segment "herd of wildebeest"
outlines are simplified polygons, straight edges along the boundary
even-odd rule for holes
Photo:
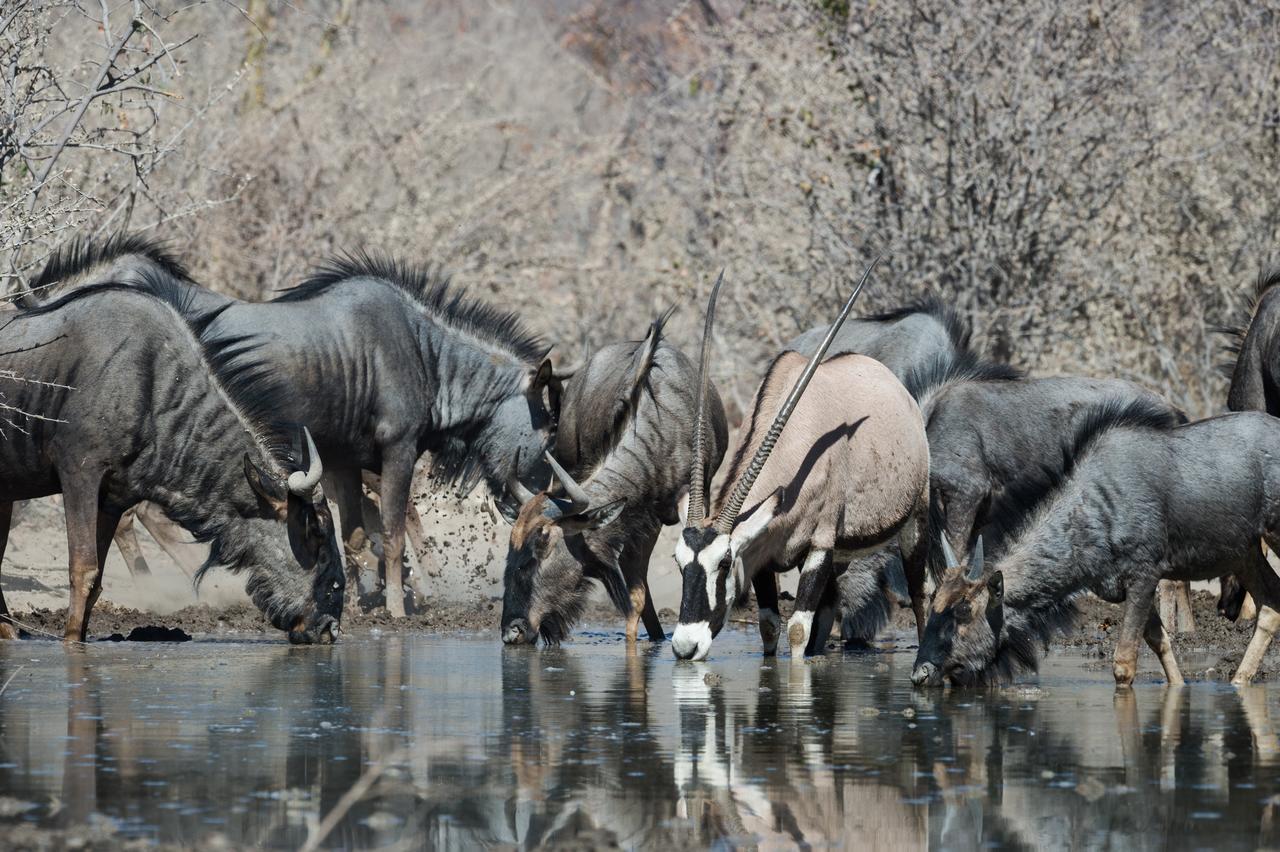
[[[406,527],[422,523],[409,500],[414,466],[426,454],[436,475],[466,491],[484,481],[510,528],[500,632],[505,644],[560,643],[580,617],[597,582],[626,619],[626,638],[666,639],[647,585],[648,566],[663,526],[681,524],[673,555],[684,585],[671,646],[678,659],[704,659],[734,609],[754,591],[765,654],[774,654],[784,633],[793,658],[823,652],[837,622],[848,645],[870,642],[898,605],[912,607],[920,642],[912,679],[917,684],[993,684],[1035,668],[1053,636],[1070,628],[1083,593],[1125,605],[1113,662],[1117,684],[1133,683],[1141,638],[1156,652],[1170,684],[1183,681],[1155,600],[1162,581],[1223,580],[1219,609],[1234,619],[1249,594],[1257,605],[1255,631],[1233,680],[1252,680],[1280,622],[1280,579],[1269,566],[1265,548],[1280,545],[1280,318],[1280,271],[1261,276],[1253,315],[1240,331],[1226,414],[1193,423],[1159,395],[1126,380],[1032,376],[979,354],[965,318],[934,296],[876,316],[848,318],[869,268],[835,322],[800,334],[768,365],[721,476],[730,438],[724,408],[711,381],[715,308],[724,273],[711,290],[697,364],[664,334],[668,314],[655,320],[642,340],[602,346],[575,368],[557,369],[517,316],[467,296],[438,271],[360,252],[330,259],[300,284],[260,303],[236,300],[200,286],[163,246],[132,234],[64,246],[0,315],[0,558],[16,501],[62,494],[69,546],[70,600],[64,637],[83,642],[112,539],[126,545],[134,511],[141,506],[210,545],[207,563],[245,575],[248,595],[296,643],[333,642],[359,576],[349,556],[367,541],[365,488],[375,490],[382,536],[381,587],[389,614],[402,616],[415,579],[404,576]],[[800,569],[793,614],[782,628],[777,574]],[[17,639],[19,626],[0,595],[0,637]],[[342,549],[325,490],[342,519]]]

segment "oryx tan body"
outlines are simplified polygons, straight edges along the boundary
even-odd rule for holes
[[[783,499],[766,527],[740,555],[743,582],[750,579],[766,601],[777,584],[772,565],[805,565],[806,572],[819,572],[801,593],[787,632],[793,655],[802,655],[812,640],[818,651],[827,637],[812,634],[813,617],[839,565],[901,537],[903,553],[914,553],[924,547],[924,518],[928,505],[929,456],[925,426],[917,404],[896,377],[882,363],[861,355],[850,354],[833,357],[819,366],[744,503],[739,523],[748,523],[758,506],[781,488]],[[757,394],[756,403],[716,506],[718,510],[763,439],[791,387],[805,367],[807,358],[789,351],[776,358]],[[918,559],[907,567],[917,606],[923,606],[923,563]],[[830,629],[830,620],[818,618],[817,633]],[[769,643],[767,620],[777,617],[766,611],[761,619]],[[830,554],[823,562],[814,555]]]
[[[888,368],[868,357],[849,353],[823,361],[875,263],[871,264],[818,347],[807,357],[788,351],[775,358],[761,384],[727,476],[713,501],[708,501],[701,424],[695,434],[686,524],[674,553],[683,581],[679,622],[672,638],[673,651],[679,659],[704,659],[749,578],[753,583],[760,612],[760,628],[766,654],[776,651],[778,628],[776,567],[803,563],[793,614],[787,632],[793,657],[822,651],[833,626],[837,602],[835,558],[847,559],[898,539],[917,620],[923,625],[924,573],[927,552],[929,457],[925,426],[916,402]],[[699,382],[705,388],[719,281],[708,300]]]
[[[764,532],[742,556],[748,571],[767,562],[798,565],[812,549],[832,550],[842,555],[872,549],[894,538],[927,495],[929,470],[927,436],[919,408],[896,377],[881,363],[865,356],[851,354],[834,357],[820,365],[745,502],[740,519],[745,522],[754,508],[780,488],[784,490],[783,510],[776,513]],[[732,486],[759,445],[785,397],[808,359],[789,351],[776,358],[757,395],[755,407],[725,482]],[[716,507],[727,497],[722,493]]]

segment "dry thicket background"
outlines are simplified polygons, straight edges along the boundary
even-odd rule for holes
[[[852,278],[875,253],[888,252],[864,306],[881,309],[932,289],[963,307],[991,352],[1037,371],[1120,375],[1155,385],[1197,416],[1222,409],[1221,338],[1212,329],[1248,311],[1252,281],[1276,245],[1280,4],[1249,2],[956,2],[493,0],[178,0],[7,0],[0,8],[3,85],[0,130],[0,228],[9,290],[72,234],[142,229],[169,239],[208,286],[252,298],[290,284],[325,253],[361,245],[445,265],[478,294],[516,307],[571,360],[587,345],[642,334],[645,317],[679,301],[675,340],[696,347],[698,315],[711,277],[723,265],[733,286],[717,333],[717,377],[731,402],[743,405],[766,358],[792,334],[831,315]]]

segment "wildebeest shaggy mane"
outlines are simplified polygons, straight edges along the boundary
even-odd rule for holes
[[[392,256],[363,250],[340,253],[326,260],[301,283],[276,295],[273,302],[302,301],[311,298],[344,281],[357,278],[375,278],[391,283],[422,307],[437,321],[505,349],[520,360],[534,365],[548,354],[550,348],[540,337],[528,331],[517,315],[469,297],[465,289],[453,287],[450,276],[439,266],[414,264]]]
[[[122,232],[97,241],[86,237],[77,237],[54,251],[41,270],[27,285],[28,290],[19,301],[20,306],[32,307],[58,292],[58,285],[94,267],[128,255],[142,255],[169,275],[179,279],[190,279],[190,275],[184,263],[170,252],[165,241],[139,234]]]

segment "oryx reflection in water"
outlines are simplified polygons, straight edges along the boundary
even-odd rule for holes
[[[1174,836],[1188,843],[1264,846],[1276,839],[1267,798],[1280,781],[1275,695],[1262,688],[1168,688],[1144,683],[1118,695],[1106,674],[1080,658],[1050,656],[1037,685],[994,690],[913,690],[906,676],[912,654],[905,648],[794,665],[757,655],[755,637],[729,629],[715,664],[677,663],[659,646],[640,654],[623,654],[612,637],[584,637],[567,649],[501,648],[487,636],[471,640],[407,635],[303,649],[263,643],[189,643],[181,646],[93,645],[77,649],[32,642],[0,646],[0,683],[17,673],[0,701],[0,787],[13,801],[1,820],[61,831],[108,820],[122,836],[197,844],[219,835],[237,846],[299,846],[362,777],[372,781],[327,839],[330,844],[357,847],[406,843],[440,848],[611,845],[646,847],[855,843],[883,848],[1075,845],[1159,846]]]

